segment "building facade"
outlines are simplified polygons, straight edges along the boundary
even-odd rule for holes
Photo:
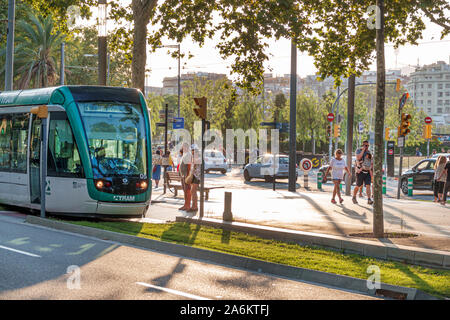
[[[450,65],[441,60],[435,63],[418,68],[415,72],[411,73],[410,77],[410,81],[407,87],[410,94],[411,98],[415,105],[431,116],[436,124],[450,124]]]

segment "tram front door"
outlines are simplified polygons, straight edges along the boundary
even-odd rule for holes
[[[41,168],[40,164],[41,144],[42,120],[33,115],[31,131],[30,152],[30,195],[31,203],[38,204],[40,203],[41,199],[40,195],[41,191],[40,181],[41,179],[40,168]]]

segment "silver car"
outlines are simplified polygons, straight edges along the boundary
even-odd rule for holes
[[[227,164],[226,159],[223,154],[224,153],[214,150],[205,150],[204,156],[205,164],[205,172],[208,173],[211,171],[218,171],[222,173],[222,174],[226,174],[227,170]]]
[[[261,178],[268,182],[272,181],[273,176],[275,171],[275,178],[288,179],[289,175],[289,157],[284,155],[280,155],[276,156],[277,162],[275,162],[275,167],[274,169],[273,160],[274,156],[269,154],[268,155],[260,156],[255,163],[247,164],[244,168],[244,180],[249,181],[253,178]],[[297,180],[298,174],[296,169],[296,178]]]

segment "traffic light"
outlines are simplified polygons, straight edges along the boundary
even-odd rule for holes
[[[200,118],[204,120],[206,119],[207,111],[207,101],[206,97],[201,97],[203,98],[194,98],[194,100],[198,108],[194,108],[194,111],[196,115]]]
[[[410,131],[409,126],[411,125],[410,121],[411,117],[411,115],[404,113],[402,113],[401,117],[400,134],[401,136],[405,136],[410,133]]]
[[[389,139],[389,128],[385,128],[385,141],[388,141]]]
[[[327,136],[328,138],[331,137],[331,125],[328,125],[327,128]]]
[[[340,137],[340,126],[339,124],[335,124],[334,127],[334,136],[335,138]]]
[[[432,137],[432,125],[430,124],[426,124],[425,126],[424,124],[423,137],[425,139],[431,139]]]
[[[400,91],[401,81],[402,80],[398,79],[396,81],[396,90],[397,92]]]

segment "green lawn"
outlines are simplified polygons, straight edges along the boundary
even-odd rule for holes
[[[381,271],[381,281],[390,284],[416,288],[440,297],[450,297],[450,270],[434,269],[394,262],[385,261],[353,254],[343,254],[335,251],[272,240],[264,239],[256,236],[214,228],[185,223],[154,224],[130,222],[109,222],[71,221],[71,223],[153,239],[238,255],[262,260],[277,263],[365,279],[369,276],[366,272],[368,266],[377,265]]]

